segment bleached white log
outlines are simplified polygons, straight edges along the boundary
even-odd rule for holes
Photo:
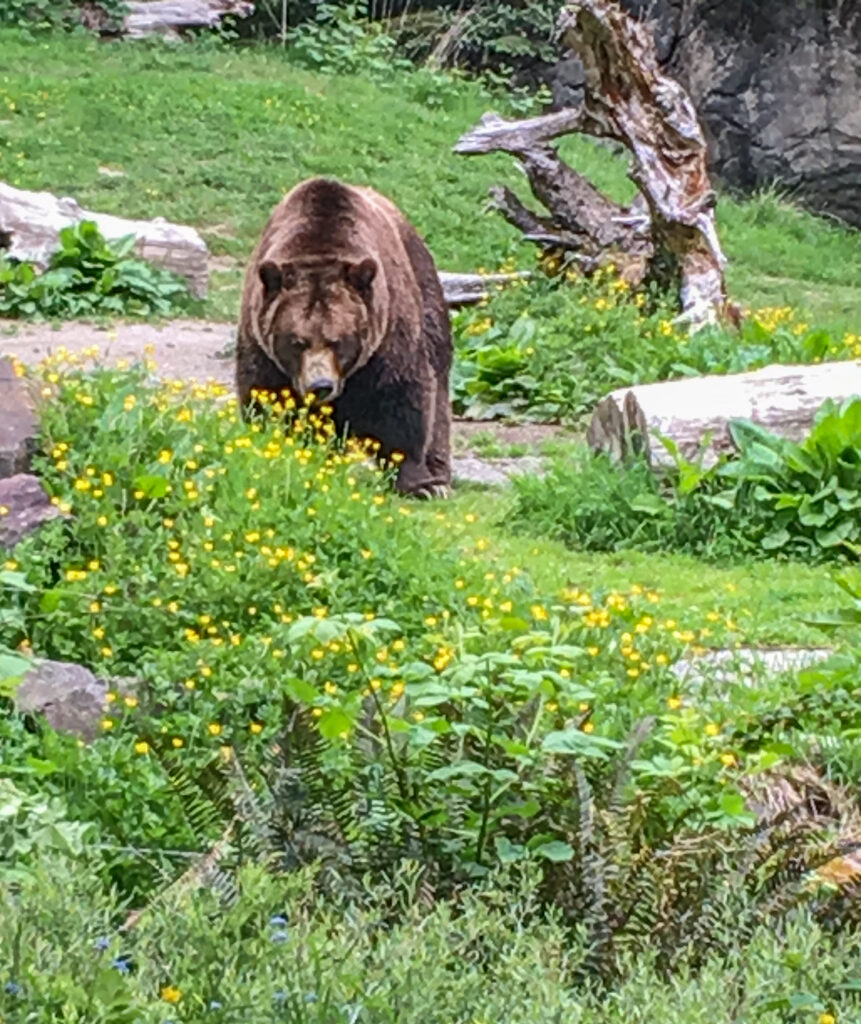
[[[253,13],[255,3],[244,0],[147,0],[132,0],[127,7],[123,30],[124,35],[131,38],[138,38],[153,35],[175,35],[180,29],[205,28],[215,28],[226,15],[245,17]]]
[[[139,256],[155,265],[169,270],[185,278],[193,296],[200,298],[206,295],[208,277],[207,264],[208,250],[205,242],[193,228],[172,223],[160,217],[148,221],[127,219],[111,215],[83,210],[75,199],[56,197],[50,193],[19,190],[0,181],[0,243],[12,257],[45,267],[59,246],[59,234],[61,230],[82,221],[94,221],[107,241],[135,235],[135,249]]]
[[[491,293],[491,286],[508,283],[518,279],[526,279],[530,276],[528,272],[489,274],[462,274],[440,271],[438,275],[442,285],[447,305],[453,307],[473,304],[489,297]]]
[[[659,440],[659,435],[672,440],[687,460],[697,459],[702,450],[704,466],[713,465],[721,453],[735,450],[728,426],[733,419],[749,419],[778,435],[799,442],[809,431],[818,410],[828,398],[840,401],[861,394],[861,360],[808,365],[772,365],[756,371],[733,375],[691,378],[618,389],[603,398],[594,411],[587,436],[591,448],[618,457],[642,447],[654,467],[672,467],[673,459]]]

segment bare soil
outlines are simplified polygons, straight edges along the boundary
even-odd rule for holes
[[[109,326],[77,320],[57,325],[0,320],[0,356],[10,355],[28,364],[34,364],[63,347],[72,353],[97,348],[99,361],[108,365],[145,358],[154,359],[161,377],[168,379],[213,380],[228,384],[233,381],[233,362],[234,324],[193,320],[174,320],[160,324],[128,322],[116,323]],[[490,436],[501,446],[526,446],[533,452],[543,442],[562,435],[562,428],[546,424],[485,422],[455,420],[453,427],[453,448],[457,455],[471,453],[473,439],[480,434],[484,440]],[[480,461],[508,476],[514,459],[472,459],[463,462],[476,463]]]

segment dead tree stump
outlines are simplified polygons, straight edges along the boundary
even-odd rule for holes
[[[692,103],[684,89],[660,69],[650,32],[611,0],[578,0],[565,5],[558,21],[562,42],[577,53],[587,71],[583,106],[513,123],[491,113],[456,143],[455,152],[467,155],[502,150],[518,157],[535,197],[545,205],[547,213],[533,213],[508,188],[491,189],[493,204],[529,240],[547,249],[559,250],[588,273],[611,262],[633,286],[652,278],[666,288],[678,287],[683,320],[694,329],[727,316],[734,320],[738,312],[728,303],[724,275],[725,262],[715,224],[716,198],[708,179],[706,143]],[[630,176],[640,191],[631,206],[621,207],[561,160],[549,141],[572,132],[620,142],[631,154]]]

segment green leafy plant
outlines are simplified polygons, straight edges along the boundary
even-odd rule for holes
[[[98,0],[97,4],[82,0],[0,0],[0,25],[11,25],[30,30],[39,29],[73,28],[82,25],[89,28],[111,29],[121,24],[127,8],[123,0]]]
[[[7,881],[19,880],[24,876],[35,853],[51,851],[80,857],[85,851],[87,838],[92,838],[95,831],[94,824],[70,820],[63,802],[57,796],[39,796],[22,791],[9,780],[0,778],[0,879]]]
[[[807,437],[799,445],[779,437],[752,423],[735,422],[730,429],[739,454],[719,470],[720,478],[734,482],[736,489],[747,491],[764,521],[770,520],[770,529],[761,536],[760,543],[765,550],[780,551],[802,557],[832,550],[858,556],[861,552],[861,398],[853,398],[838,404],[829,400],[821,408]]]
[[[557,261],[545,259],[542,266],[550,272],[499,290],[490,303],[458,312],[453,319],[457,358],[453,381],[454,406],[460,414],[476,419],[527,416],[531,419],[576,421],[593,410],[597,401],[610,390],[628,385],[688,376],[742,372],[776,362],[809,362],[852,356],[856,335],[847,335],[841,346],[825,331],[809,329],[788,309],[762,309],[747,318],[739,333],[713,328],[691,335],[674,323],[676,309],[669,297],[652,294],[632,294],[627,284],[612,273],[602,271],[590,278],[571,271],[561,272]]]
[[[166,315],[189,300],[186,284],[170,272],[156,268],[131,255],[135,242],[133,237],[112,244],[105,241],[94,223],[84,221],[60,231],[60,247],[52,256],[47,270],[41,272],[30,263],[11,260],[0,255],[0,314],[10,317],[47,318],[65,319],[97,314],[146,315]]]
[[[409,70],[412,66],[408,60],[397,56],[396,41],[379,26],[372,23],[363,16],[358,3],[325,3],[316,3],[313,18],[290,29],[287,35],[292,57],[307,67],[330,74],[361,74],[375,80],[390,79],[393,72]]]
[[[600,551],[627,547],[647,550],[670,549],[714,557],[768,557],[776,553],[818,560],[858,557],[861,540],[861,399],[854,398],[837,405],[829,400],[822,406],[807,437],[797,445],[749,422],[736,421],[730,426],[737,452],[708,469],[682,458],[672,443],[664,441],[676,464],[673,472],[663,476],[653,472],[639,457],[627,464],[614,464],[608,457],[583,450],[573,459],[557,460],[546,477],[516,479],[517,503],[513,523],[540,529],[573,545]]]

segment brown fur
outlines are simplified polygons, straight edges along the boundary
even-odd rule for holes
[[[449,384],[452,348],[447,308],[432,257],[416,231],[393,204],[372,189],[354,187],[327,179],[310,179],[295,187],[273,211],[246,272],[238,335],[236,382],[242,408],[250,408],[253,390],[290,391],[299,397],[323,384],[333,384],[330,402],[337,428],[379,441],[383,459],[400,450],[404,456],[396,484],[403,493],[438,494],[450,485],[450,413]]]

